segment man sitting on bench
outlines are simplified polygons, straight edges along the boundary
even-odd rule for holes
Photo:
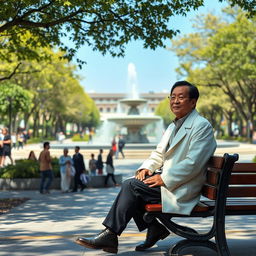
[[[193,85],[186,81],[179,81],[174,84],[169,97],[170,101],[170,108],[177,118],[169,125],[156,149],[152,152],[150,156],[141,166],[136,173],[135,178],[128,179],[123,182],[122,187],[109,212],[103,223],[105,229],[92,239],[88,239],[83,237],[78,237],[76,243],[85,247],[95,249],[101,249],[108,252],[117,253],[118,247],[118,238],[126,227],[129,221],[133,218],[139,230],[142,231],[147,228],[147,234],[145,242],[137,246],[134,250],[142,251],[152,247],[158,240],[166,238],[169,234],[168,230],[156,220],[149,224],[143,220],[144,206],[149,203],[162,203],[162,212],[189,215],[199,201],[201,189],[205,179],[205,170],[206,164],[216,149],[216,142],[213,135],[213,130],[211,125],[206,119],[199,115],[195,109],[199,94],[198,89]]]

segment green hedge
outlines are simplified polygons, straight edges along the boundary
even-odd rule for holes
[[[9,179],[18,178],[40,178],[39,163],[36,161],[24,159],[20,159],[22,160],[16,160],[16,161],[15,165],[9,165],[5,167],[0,169],[0,178],[11,178]],[[53,166],[54,177],[60,177],[59,165],[59,161],[58,158],[52,158],[52,168]]]
[[[33,137],[27,140],[27,144],[33,144],[42,143],[46,141],[53,141],[57,139],[53,137],[44,138],[40,137]]]
[[[77,141],[89,141],[89,135],[85,134],[82,138],[80,135],[81,134],[74,134],[72,138],[72,141],[76,142]]]

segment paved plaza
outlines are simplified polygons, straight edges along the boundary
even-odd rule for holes
[[[40,255],[55,256],[59,255],[64,256],[71,256],[114,255],[98,250],[90,250],[82,247],[74,243],[74,240],[79,234],[87,237],[91,236],[103,228],[101,224],[120,187],[110,187],[112,188],[91,189],[87,189],[82,192],[62,194],[60,191],[53,191],[48,195],[42,195],[37,191],[1,191],[0,197],[4,198],[9,197],[26,197],[31,198],[27,202],[13,209],[7,214],[0,215],[0,256],[29,256]],[[226,221],[227,237],[230,250],[232,256],[256,256],[256,216],[227,216]],[[145,232],[139,233],[133,221],[131,221],[119,240],[119,248],[118,255],[129,256],[146,255],[150,256],[165,255],[169,255],[169,248],[182,239],[173,234],[163,241],[161,241],[151,249],[145,252],[135,252],[134,249],[136,245],[145,239]],[[117,173],[122,173],[124,179],[133,175],[135,170],[141,163],[143,159],[119,159],[114,161]],[[256,145],[242,145],[241,148],[233,149],[241,154],[240,160],[246,161],[250,161],[256,153]],[[184,250],[181,255],[206,256],[213,256],[218,254],[210,250],[202,247],[196,248],[191,247]],[[188,223],[193,227],[205,231],[210,225],[212,219],[188,219],[186,223],[184,218],[179,223],[183,224]],[[219,149],[220,153],[224,150],[228,153],[232,149]]]

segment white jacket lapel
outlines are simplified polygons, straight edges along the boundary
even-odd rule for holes
[[[170,151],[186,136],[188,129],[191,129],[194,119],[198,116],[198,112],[195,110],[192,111],[192,112],[186,119],[177,133],[173,139],[171,144],[169,148],[166,153]]]

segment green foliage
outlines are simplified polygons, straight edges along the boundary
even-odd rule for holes
[[[6,178],[10,179],[19,178],[40,178],[39,163],[36,161],[24,159],[20,159],[22,160],[16,160],[16,161],[15,165],[9,165],[5,167],[0,169],[0,178]],[[54,177],[60,177],[59,168],[59,163],[58,158],[52,158],[52,168],[53,166]]]
[[[1,101],[0,108],[0,113],[4,114],[8,113],[10,106],[13,114],[17,113],[21,111],[25,111],[29,110],[31,103],[31,93],[27,90],[13,83],[9,82],[5,82],[0,85],[1,90],[0,91],[0,103]]]
[[[223,110],[223,114],[230,124],[234,115],[241,120],[248,126],[255,123],[256,109],[256,100],[255,96],[256,92],[256,70],[255,61],[256,43],[255,39],[256,27],[255,18],[248,18],[245,13],[238,9],[227,8],[223,13],[221,18],[209,14],[198,17],[196,25],[197,31],[173,42],[173,48],[180,59],[180,67],[177,69],[180,75],[187,76],[189,80],[200,86],[200,89],[204,89],[204,106],[201,105],[200,108],[208,111],[207,115],[215,118],[217,113],[219,121]],[[247,128],[247,136],[250,137],[250,130]],[[216,119],[215,123],[220,122]],[[218,110],[219,107],[222,111]]]
[[[256,156],[255,156],[252,161],[254,163],[256,163]]]
[[[63,52],[54,52],[49,48],[45,49],[45,51],[52,56],[51,62],[45,60],[40,62],[32,61],[28,62],[24,61],[11,80],[20,85],[25,89],[29,91],[32,99],[32,103],[30,109],[23,111],[28,119],[32,115],[34,118],[33,124],[42,120],[51,132],[57,126],[57,130],[63,130],[63,128],[67,122],[74,123],[87,127],[95,127],[98,125],[100,118],[99,112],[94,102],[84,90],[84,89],[79,82],[79,77],[75,74],[76,70],[76,67],[63,58]],[[1,71],[7,68],[8,64],[0,64],[0,76],[4,76],[6,74]],[[35,130],[39,130],[40,127],[34,127]],[[43,136],[49,136],[49,134],[43,134]],[[4,83],[0,83],[0,88]],[[37,134],[35,135],[38,137],[41,135]],[[36,70],[36,72],[31,71]]]
[[[86,134],[82,137],[81,138],[80,134],[74,134],[72,138],[72,141],[76,142],[81,141],[89,141],[89,136],[90,135]]]
[[[0,173],[0,177],[3,178],[36,178],[40,177],[39,167],[37,162],[36,161],[28,160],[17,160],[15,165],[9,165],[1,169]]]
[[[49,137],[45,138],[39,137],[34,137],[32,138],[31,138],[27,140],[27,144],[34,144],[41,143],[45,141],[53,141],[56,139],[53,137]]]
[[[69,1],[63,0],[53,1],[41,0],[43,1],[27,0],[19,1],[13,0],[1,1],[0,18],[0,33],[2,37],[0,48],[10,53],[16,53],[18,60],[31,59],[38,59],[41,57],[35,49],[39,47],[56,46],[60,47],[67,52],[67,56],[69,59],[75,56],[77,49],[84,44],[91,46],[93,50],[98,50],[104,54],[108,52],[114,56],[119,56],[124,55],[125,45],[132,40],[143,40],[145,48],[150,48],[154,49],[159,46],[164,46],[164,39],[171,38],[179,32],[169,27],[169,21],[172,16],[179,15],[185,15],[190,11],[204,5],[204,0],[187,0],[165,1],[161,0],[149,1],[137,1],[115,0],[107,1],[103,0],[99,1],[91,1],[77,0]],[[230,0],[231,4],[237,4],[255,15],[255,7],[251,1],[247,0],[240,1],[236,0]],[[65,43],[64,36],[76,44],[72,49]],[[0,59],[7,59],[8,54],[1,54]]]

